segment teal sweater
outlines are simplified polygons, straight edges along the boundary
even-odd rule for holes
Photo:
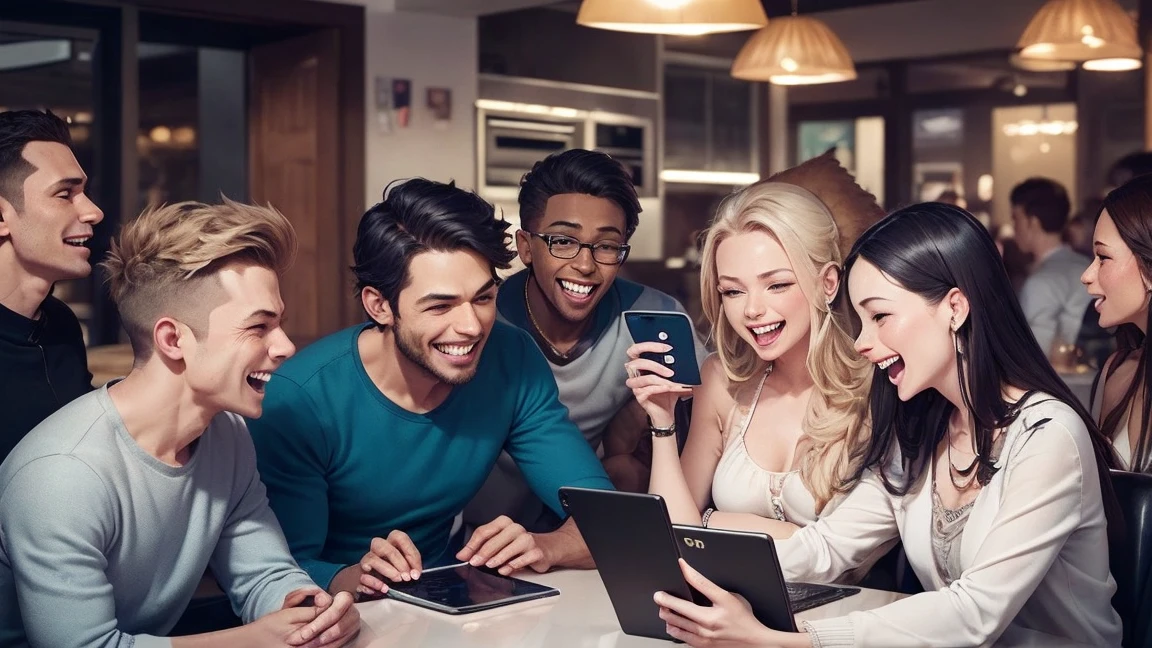
[[[475,378],[454,388],[443,404],[425,414],[414,414],[389,401],[369,379],[357,349],[357,338],[365,325],[349,328],[317,341],[284,364],[267,386],[262,418],[248,422],[257,450],[259,470],[294,557],[316,582],[327,585],[340,569],[361,560],[373,537],[385,537],[394,530],[406,531],[421,553],[425,568],[454,560],[450,537],[453,519],[484,483],[502,449],[507,451],[523,471],[533,491],[556,513],[563,516],[556,491],[564,485],[612,489],[600,464],[558,399],[556,385],[549,367],[526,333],[497,322],[483,351]]]

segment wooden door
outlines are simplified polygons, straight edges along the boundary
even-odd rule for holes
[[[337,30],[327,29],[293,39],[255,48],[251,51],[250,98],[250,177],[252,202],[259,204],[270,203],[287,217],[295,227],[300,248],[293,268],[280,281],[288,317],[285,329],[299,346],[338,329],[343,323],[350,286],[346,275],[351,253],[342,236],[339,166],[339,76],[340,54]]]

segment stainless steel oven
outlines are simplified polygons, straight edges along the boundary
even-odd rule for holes
[[[482,170],[485,187],[496,188],[518,187],[521,178],[536,162],[553,153],[583,146],[584,124],[580,122],[522,118],[488,114],[483,124],[485,158]]]
[[[642,196],[655,195],[656,191],[654,184],[655,175],[653,166],[650,162],[652,156],[648,148],[652,145],[649,125],[631,118],[602,115],[592,123],[591,148],[609,154],[629,170],[638,194]]]
[[[515,202],[520,180],[536,162],[553,153],[576,148],[601,150],[621,162],[629,171],[641,197],[657,197],[654,131],[651,120],[636,116],[541,105],[519,104],[481,99],[477,103],[478,192],[487,199],[499,202]]]

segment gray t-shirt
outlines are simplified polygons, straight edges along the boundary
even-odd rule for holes
[[[568,410],[570,420],[578,427],[593,450],[603,457],[603,438],[610,421],[635,398],[626,383],[627,349],[634,343],[621,315],[628,310],[666,311],[686,312],[683,306],[674,298],[658,290],[617,277],[596,307],[589,330],[577,345],[579,351],[562,364],[543,350],[557,384],[560,401]],[[532,493],[515,463],[507,453],[502,453],[495,467],[479,493],[472,500],[464,512],[464,522],[473,526],[484,524],[499,515],[507,515],[532,530],[542,530],[556,522],[546,512],[543,504]],[[497,300],[499,319],[525,330],[542,344],[525,306],[525,284],[529,276],[527,269],[510,277],[501,286]],[[707,357],[707,351],[699,339],[694,339],[695,353],[699,365]]]
[[[1019,296],[1019,302],[1029,324],[1043,352],[1049,355],[1055,337],[1059,335],[1065,344],[1072,344],[1076,342],[1085,314],[1092,300],[1079,278],[1091,263],[1091,259],[1075,252],[1065,245],[1055,250],[1040,262],[1033,273],[1026,279]]]
[[[208,566],[246,623],[281,608],[288,592],[314,584],[293,560],[258,476],[252,442],[241,417],[227,412],[215,416],[183,467],[169,466],[142,450],[128,433],[105,387],[74,400],[31,431],[0,467],[0,646],[31,644],[59,648],[87,646],[116,647],[170,646],[166,635],[182,615]]]

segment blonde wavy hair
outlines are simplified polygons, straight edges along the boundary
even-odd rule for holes
[[[779,242],[788,256],[802,292],[809,299],[812,327],[806,365],[816,387],[802,425],[809,444],[800,462],[800,476],[816,501],[818,513],[837,494],[846,491],[871,434],[867,416],[871,371],[870,363],[854,351],[853,342],[832,320],[819,273],[829,263],[842,266],[838,227],[830,212],[816,196],[804,188],[780,182],[760,182],[726,197],[719,207],[706,236],[701,262],[701,290],[702,304],[721,363],[733,394],[769,368],[726,318],[718,289],[717,250],[721,242],[735,235],[750,232],[764,232]]]
[[[217,303],[208,292],[219,286],[216,272],[226,263],[239,260],[248,261],[283,274],[294,260],[297,247],[296,235],[289,221],[274,208],[243,204],[224,198],[222,204],[212,205],[190,201],[150,208],[124,226],[102,266],[106,273],[110,291],[132,346],[136,365],[145,361],[152,355],[152,330],[158,318],[170,316],[189,326],[196,335],[206,327],[208,314]]]

